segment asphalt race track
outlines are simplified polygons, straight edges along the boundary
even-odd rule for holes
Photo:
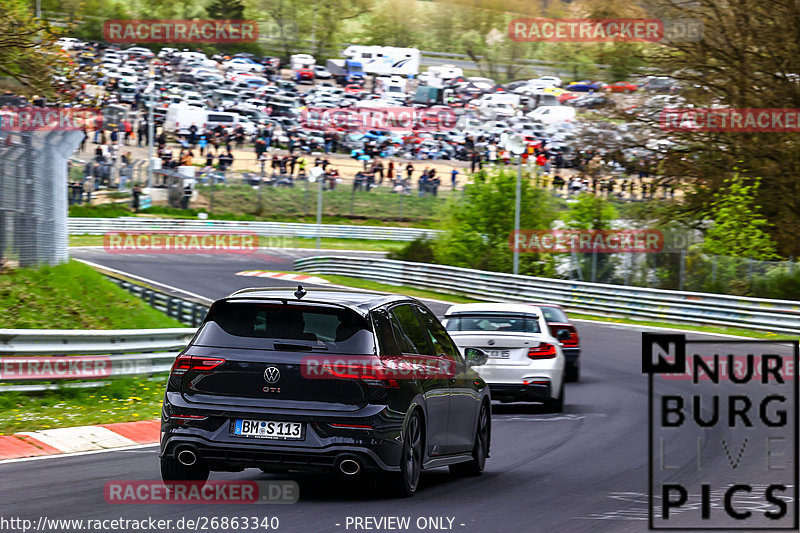
[[[565,413],[546,414],[536,405],[494,403],[492,451],[482,478],[451,478],[446,469],[425,473],[418,493],[410,499],[392,500],[377,496],[372,486],[330,476],[299,474],[268,476],[254,469],[238,473],[212,473],[211,479],[294,479],[300,484],[300,501],[293,505],[256,506],[230,505],[110,505],[104,501],[103,486],[109,480],[159,480],[157,447],[0,464],[0,514],[37,520],[42,515],[52,518],[189,518],[220,516],[277,516],[284,532],[322,532],[355,531],[346,527],[348,517],[410,516],[410,531],[419,531],[414,522],[420,517],[452,517],[452,530],[468,532],[639,532],[648,530],[648,379],[642,372],[640,328],[579,322],[582,351],[582,382],[567,384]],[[277,251],[258,256],[107,255],[102,249],[73,249],[73,256],[210,298],[223,297],[239,287],[295,284],[282,281],[233,275],[242,270],[291,270],[293,258],[314,252]],[[677,465],[673,480],[695,480],[696,447],[691,441],[671,452],[669,461]],[[725,454],[717,453],[703,463],[701,477],[711,483],[720,472],[731,470]],[[739,442],[727,427],[707,431],[709,443],[726,437],[736,450]],[[757,475],[753,460],[738,471],[744,481]],[[687,382],[675,382],[669,386],[687,393]],[[446,305],[430,302],[432,309],[441,316]],[[715,497],[713,513],[722,512],[719,497]],[[689,338],[710,340],[714,337],[689,334]]]

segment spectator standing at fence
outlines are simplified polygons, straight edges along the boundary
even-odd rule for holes
[[[373,166],[373,170],[375,174],[378,179],[377,183],[381,185],[384,179],[384,167],[382,161],[376,160]]]
[[[131,122],[127,120],[123,122],[124,136],[124,143],[127,147],[129,144],[129,140],[133,135],[133,126]]]
[[[454,190],[456,189],[457,181],[457,177],[459,173],[457,169],[453,168],[451,171],[451,189]]]
[[[409,181],[413,178],[412,177],[414,171],[414,167],[412,163],[410,161],[406,166],[406,170],[407,178]]]
[[[200,156],[203,157],[208,143],[207,138],[205,134],[202,134],[198,140],[197,145],[199,148],[200,152]]]
[[[267,145],[265,140],[263,137],[259,137],[256,141],[254,147],[257,159],[260,159],[261,155],[265,153],[267,149]]]
[[[135,213],[139,213],[140,203],[140,198],[142,191],[140,186],[137,182],[132,189],[132,208]]]
[[[476,167],[480,167],[481,163],[481,157],[479,152],[475,150],[471,151],[470,161],[471,165],[470,170],[471,173],[475,173]]]
[[[387,170],[387,178],[390,183],[394,182],[395,176],[395,165],[393,160],[388,161]]]
[[[83,190],[86,195],[86,204],[89,205],[91,204],[91,195],[95,188],[95,184],[93,176],[90,174],[84,177]]]
[[[219,168],[223,171],[227,171],[233,165],[234,157],[229,149],[227,152],[219,156]]]
[[[143,145],[143,141],[146,137],[148,133],[147,130],[147,123],[143,120],[139,120],[137,128],[137,147],[141,147]]]

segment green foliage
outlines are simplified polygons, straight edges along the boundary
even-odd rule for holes
[[[401,249],[387,254],[387,258],[396,260],[425,263],[435,263],[434,242],[426,237],[420,237],[408,243]]]
[[[769,270],[765,276],[754,279],[752,286],[752,292],[754,296],[766,298],[800,300],[800,266],[794,264],[792,270],[786,266],[775,267]]]
[[[726,256],[764,260],[777,259],[776,245],[766,230],[769,225],[768,221],[759,213],[761,207],[755,204],[760,178],[748,182],[738,173],[725,180],[723,188],[715,192],[705,216],[713,220],[713,224],[706,232],[702,248],[705,253]]]
[[[575,203],[571,205],[566,217],[566,223],[568,228],[573,229],[606,229],[610,228],[610,223],[617,218],[617,210],[610,202],[601,196],[587,193],[581,193],[578,197]]]
[[[240,20],[244,18],[245,7],[241,0],[213,0],[206,8],[206,12],[211,19],[227,19]]]
[[[512,270],[512,249],[510,239],[514,226],[516,173],[500,170],[466,187],[463,198],[458,201],[452,201],[444,224],[446,231],[435,243],[434,250],[436,261],[443,264],[485,270],[508,272]],[[548,229],[555,218],[552,201],[547,193],[539,189],[532,188],[526,176],[522,181],[520,229]],[[544,260],[537,253],[522,253],[520,257],[520,274],[544,275],[553,271],[552,262]]]

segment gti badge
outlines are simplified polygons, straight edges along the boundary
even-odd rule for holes
[[[265,369],[264,373],[264,377],[267,382],[271,384],[277,383],[280,379],[280,374],[279,369],[273,366],[270,366]]]

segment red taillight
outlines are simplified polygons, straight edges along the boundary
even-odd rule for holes
[[[208,418],[207,416],[197,415],[170,415],[171,420],[172,419],[183,420],[204,420]]]
[[[555,358],[557,354],[556,346],[548,343],[539,343],[538,345],[530,348],[528,354],[528,358],[533,359],[546,359]]]
[[[171,370],[171,374],[179,375],[184,373],[191,368],[191,355],[182,354],[178,356],[172,366]]]
[[[193,356],[184,354],[177,357],[171,369],[171,374],[180,375],[189,370],[198,371],[207,371],[212,370],[225,363],[225,359],[221,358],[213,358]]]
[[[353,429],[373,429],[373,427],[369,425],[348,424],[344,424],[330,423],[329,425],[336,428]]]

